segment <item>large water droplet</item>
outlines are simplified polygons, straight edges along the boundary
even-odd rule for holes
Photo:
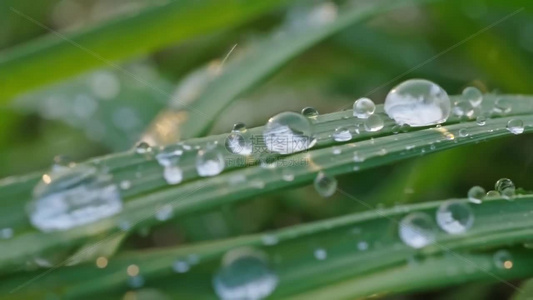
[[[368,118],[371,115],[375,112],[375,108],[376,108],[374,103],[371,99],[365,98],[360,98],[354,102],[353,109],[353,115],[356,117],[364,119]]]
[[[316,177],[314,181],[314,186],[316,191],[323,197],[328,197],[332,196],[335,192],[337,188],[337,180],[333,177],[328,176],[322,172],[319,172]]]
[[[306,107],[302,109],[301,114],[306,117],[308,118],[315,119],[319,114],[319,113],[315,108],[311,107]]]
[[[344,126],[342,126],[337,128],[336,128],[334,134],[333,132],[333,136],[334,140],[339,142],[348,141],[352,139],[352,135],[350,132],[349,128]]]
[[[515,186],[513,182],[510,179],[506,178],[500,178],[495,184],[495,190],[501,194],[501,196],[508,199],[514,197],[515,193]]]
[[[313,146],[316,141],[313,136],[313,129],[312,125],[308,119],[300,114],[289,112],[283,112],[269,119],[263,131],[263,136],[266,146],[269,151],[284,154],[288,154],[305,150]]]
[[[513,258],[511,254],[506,250],[500,250],[496,252],[495,252],[493,256],[493,260],[496,267],[500,269],[511,269],[513,266]]]
[[[209,176],[213,176],[218,174],[222,172],[225,166],[224,158],[221,152],[216,145],[207,145],[205,148],[200,150],[197,155],[196,162],[196,168],[199,175],[204,177]]]
[[[424,213],[419,212],[415,212],[407,215],[401,221],[399,225],[399,235],[402,241],[407,245],[413,248],[421,248],[435,242],[436,231],[436,227],[430,216]]]
[[[486,192],[484,188],[479,186],[473,186],[473,187],[469,189],[468,194],[467,193],[469,201],[476,204],[480,204],[485,196]]]
[[[110,175],[100,172],[94,167],[80,165],[74,168],[50,173],[43,176],[43,180],[37,184],[33,192],[34,198],[28,205],[27,210],[32,224],[42,231],[48,232],[68,229],[93,222],[118,213],[122,210],[122,201],[117,187],[112,180]]]
[[[457,234],[466,232],[473,224],[474,220],[474,215],[472,210],[468,204],[460,202],[451,201],[447,201],[440,205],[437,211],[436,217],[438,225],[446,232],[452,234]]]
[[[364,122],[364,126],[366,131],[371,132],[376,132],[381,130],[384,126],[384,122],[382,118],[378,115],[370,115]]]
[[[385,101],[384,108],[389,117],[393,119],[399,124],[407,124],[414,127],[421,126],[425,126],[437,124],[446,121],[449,116],[451,108],[450,100],[446,92],[438,85],[430,81],[418,79],[412,79],[404,82],[392,89],[387,96]]]
[[[213,286],[219,298],[226,300],[243,299],[247,299],[256,300],[268,297],[275,289],[278,283],[278,276],[268,267],[268,262],[262,253],[259,253],[250,249],[237,249],[227,253],[223,260],[223,266],[215,275],[213,279]]]
[[[512,119],[508,121],[507,126],[507,130],[512,133],[518,135],[516,134],[520,134],[524,132],[524,124],[522,120],[518,119]]]
[[[481,91],[475,87],[467,87],[463,90],[462,94],[464,99],[470,102],[470,103],[473,107],[477,107],[482,103],[483,95]]]

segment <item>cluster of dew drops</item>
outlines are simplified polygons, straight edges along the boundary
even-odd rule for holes
[[[33,198],[27,208],[31,224],[43,232],[62,231],[118,214],[123,206],[120,190],[128,190],[132,182],[125,180],[116,184],[107,169],[92,165],[77,165],[70,163],[56,163],[50,172],[46,173],[34,189]],[[433,82],[420,79],[406,80],[392,89],[385,98],[384,113],[399,126],[417,127],[438,125],[444,122],[453,114],[460,118],[473,118],[482,105],[483,94],[474,87],[466,87],[461,98],[453,104],[445,90]],[[140,155],[154,157],[162,168],[165,181],[171,185],[182,183],[185,176],[180,162],[185,153],[195,153],[195,169],[199,176],[208,177],[220,174],[226,167],[224,150],[243,156],[251,155],[254,147],[251,134],[243,123],[236,123],[222,145],[217,142],[195,147],[182,143],[156,150],[145,142],[139,143],[133,150]],[[248,298],[259,299],[269,294],[277,284],[277,280],[260,254],[231,259],[221,270],[214,281],[215,288],[221,297],[229,299],[244,295]],[[317,141],[314,131],[314,124],[319,115],[316,109],[307,106],[301,113],[283,112],[269,119],[262,132],[263,144],[270,153],[284,155],[303,151],[313,147]],[[363,132],[377,132],[383,129],[385,124],[382,114],[377,114],[374,102],[368,98],[360,98],[353,103],[353,115],[357,120],[357,126],[342,126],[335,129],[330,136],[336,142],[346,142],[352,140],[354,135]],[[434,231],[430,217],[421,213],[413,213],[403,219],[399,227],[399,237],[409,246],[419,248],[434,242]],[[444,203],[437,211],[437,222],[444,231],[451,234],[462,233],[472,226],[474,218],[468,204],[459,202]],[[510,180],[499,180],[495,191],[486,192],[480,187],[474,187],[467,193],[471,202],[480,203],[483,197],[501,196],[511,198],[515,188]],[[314,181],[315,190],[323,197],[331,197],[337,189],[337,180],[319,170]],[[246,279],[233,281],[226,278],[235,272],[232,268],[256,270]],[[173,209],[170,204],[157,208],[155,215],[157,219],[163,221],[171,218]],[[506,126],[513,135],[524,132],[524,123],[518,119],[511,119]],[[494,111],[507,114],[511,108],[504,100],[495,102]],[[186,272],[192,263],[181,260],[174,265],[176,272]],[[0,238],[9,239],[15,234],[11,228],[0,229]],[[476,121],[479,126],[484,126],[489,115],[483,113],[477,113]],[[283,180],[290,181],[295,178],[288,169],[283,171]],[[142,278],[134,274],[131,285],[142,285]],[[272,168],[273,164],[267,160],[261,160],[261,167]],[[316,251],[315,256],[324,259],[325,251]],[[461,129],[458,134],[464,138],[469,134]],[[333,147],[333,154],[342,153],[339,147]],[[354,153],[354,162],[360,162],[361,158]],[[132,267],[131,273],[136,274],[139,270]],[[242,178],[232,178],[240,182],[247,181]],[[128,224],[119,227],[130,228]],[[258,295],[245,294],[254,292]]]

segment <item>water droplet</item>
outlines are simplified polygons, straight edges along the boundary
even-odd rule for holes
[[[469,134],[466,128],[461,128],[459,131],[459,136],[461,137],[465,137],[469,136]]]
[[[484,126],[486,123],[486,118],[487,120],[486,116],[481,115],[476,118],[476,123],[480,126]]]
[[[275,245],[278,244],[279,240],[277,236],[272,234],[266,234],[261,237],[261,238],[264,245],[269,246]]]
[[[175,165],[170,165],[172,166],[165,166],[163,172],[163,176],[165,180],[168,184],[172,185],[180,183],[183,179],[183,172],[181,168],[179,166]]]
[[[470,102],[470,103],[473,107],[477,107],[481,104],[483,99],[483,95],[480,90],[474,87],[468,87],[463,90],[462,94],[464,99]]]
[[[190,264],[187,262],[183,260],[177,259],[179,260],[174,261],[172,265],[172,269],[177,273],[185,273],[189,271],[190,269]]]
[[[457,234],[466,232],[473,225],[474,219],[474,215],[472,210],[468,204],[460,202],[452,201],[447,201],[440,205],[437,211],[436,217],[438,225],[446,232],[452,234]]]
[[[14,233],[13,229],[11,228],[4,228],[0,229],[0,239],[9,239],[13,237]]]
[[[315,119],[319,114],[319,113],[315,108],[311,107],[306,107],[302,109],[301,114],[306,117],[308,118]]]
[[[362,241],[357,244],[357,248],[361,251],[363,251],[367,250],[369,246],[367,242],[366,241]]]
[[[488,198],[500,198],[501,196],[499,192],[494,190],[490,190],[486,193],[485,197]]]
[[[484,197],[486,193],[485,189],[479,186],[474,186],[468,190],[468,198],[470,202],[477,204],[481,204]]]
[[[294,180],[295,176],[293,172],[291,170],[287,169],[283,169],[282,172],[282,179],[285,181],[289,182]]]
[[[164,205],[158,209],[157,210],[155,216],[157,220],[162,221],[166,221],[172,218],[173,216],[173,209],[172,205],[168,204],[167,204],[165,205]]]
[[[120,182],[120,188],[123,190],[129,190],[127,189],[131,188],[131,182],[128,180],[124,180]]]
[[[499,192],[500,195],[507,199],[514,197],[515,193],[515,186],[513,182],[510,179],[506,178],[500,178],[495,184],[495,190]]]
[[[222,268],[216,273],[213,279],[213,286],[218,297],[225,300],[242,299],[262,299],[268,297],[275,289],[278,283],[278,277],[269,267],[267,260],[262,253],[258,253],[249,249],[237,249],[229,252],[224,256]]]
[[[352,135],[350,132],[349,128],[344,126],[342,126],[337,128],[336,128],[334,134],[333,132],[333,136],[334,140],[339,142],[348,141],[352,139]]]
[[[207,145],[205,149],[199,150],[196,159],[196,168],[199,175],[204,177],[209,176],[214,176],[222,172],[225,166],[224,158],[216,145]]]
[[[232,131],[234,132],[238,132],[243,133],[247,131],[247,128],[245,124],[241,122],[238,122],[233,125]]]
[[[524,131],[524,124],[522,120],[518,119],[512,119],[508,121],[507,126],[507,130],[512,133],[517,135],[523,133]]]
[[[367,98],[360,98],[354,102],[353,109],[353,115],[356,117],[364,119],[368,118],[371,115],[375,112],[376,107],[374,103],[371,99]]]
[[[130,276],[128,279],[128,285],[132,288],[139,288],[143,286],[145,282],[145,281],[144,277],[140,275],[135,275],[137,276]]]
[[[118,213],[122,210],[122,201],[117,187],[113,182],[110,175],[100,172],[94,167],[80,165],[74,168],[50,173],[42,181],[38,183],[33,192],[34,198],[28,205],[27,210],[32,224],[42,231],[46,232],[69,229],[78,226],[91,223]]]
[[[418,79],[412,79],[404,82],[392,89],[387,96],[385,101],[384,108],[389,117],[393,119],[400,125],[405,124],[415,127],[433,125],[440,123],[445,122],[449,116],[451,108],[450,100],[446,92],[438,85],[430,81]]]
[[[418,212],[408,214],[402,219],[399,225],[399,235],[402,241],[407,245],[413,248],[421,248],[435,242],[436,227],[430,216],[424,213]]]
[[[314,181],[314,185],[315,189],[318,193],[320,195],[323,197],[328,197],[332,196],[335,192],[337,188],[337,180],[333,177],[328,176],[322,172],[319,172],[316,177]]]
[[[384,122],[382,118],[378,115],[370,115],[364,122],[364,126],[366,131],[371,132],[376,132],[381,130],[384,126]]]
[[[155,157],[159,164],[164,167],[175,165],[179,162],[184,152],[182,147],[178,145],[173,145],[175,146],[170,146],[165,149],[157,154]]]
[[[505,114],[510,113],[512,108],[512,104],[508,99],[504,98],[499,98],[495,101],[494,110],[497,113]]]
[[[443,135],[446,141],[447,140],[454,140],[455,138],[455,137],[452,133],[448,132],[444,133]]]
[[[500,250],[496,252],[495,252],[493,256],[493,260],[496,267],[500,269],[511,269],[513,266],[513,258],[511,254],[506,250]]]
[[[135,148],[135,152],[139,154],[146,154],[151,152],[151,146],[147,143],[143,141],[137,144]]]
[[[336,146],[335,145],[332,149],[332,153],[335,155],[337,155],[342,153],[342,149]]]
[[[454,114],[459,117],[464,117],[469,118],[473,116],[474,114],[474,109],[472,105],[469,101],[463,100],[465,101],[460,101],[456,102],[452,109]]]
[[[269,119],[263,131],[263,136],[265,144],[269,151],[284,154],[288,154],[305,150],[311,148],[316,141],[313,136],[313,129],[312,125],[308,119],[300,114],[289,112],[283,112]]]
[[[57,171],[62,171],[62,170],[71,168],[75,166],[75,162],[69,157],[64,155],[58,155],[54,157],[53,162],[51,169],[52,172]]]
[[[314,257],[318,260],[325,260],[327,257],[327,251],[325,249],[321,248],[318,248],[314,250]]]

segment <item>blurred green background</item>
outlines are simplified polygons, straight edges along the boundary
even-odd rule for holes
[[[211,133],[228,132],[234,122],[244,122],[250,127],[262,125],[271,115],[286,110],[297,111],[306,106],[314,106],[321,114],[351,107],[355,99],[366,96],[381,104],[389,89],[407,78],[425,78],[438,83],[450,94],[459,94],[467,86],[475,86],[484,92],[533,94],[533,1],[453,0],[400,8],[349,28],[306,51],[252,91],[241,97],[219,114]],[[251,47],[264,37],[283,32],[283,28],[306,27],[307,18],[325,18],[337,14],[336,5],[347,1],[294,1],[237,27],[212,32],[121,63],[123,70],[108,67],[96,70],[20,95],[0,104],[0,178],[47,169],[55,155],[66,155],[78,161],[131,148],[158,113],[165,109],[170,99],[168,95],[185,92],[196,72],[213,61],[223,59],[237,43],[233,56]],[[489,190],[500,177],[510,177],[518,187],[533,190],[529,175],[533,162],[533,142],[529,136],[519,136],[469,146],[339,178],[339,186],[359,199],[385,207],[421,201],[463,197],[471,186],[480,185]],[[327,218],[366,209],[340,194],[324,200],[309,186],[259,198],[218,212],[209,212],[157,228],[148,235],[140,233],[128,239],[125,249],[164,246],[262,231]],[[166,1],[130,0],[3,0],[0,4],[0,61],[6,49],[49,34],[51,29],[68,33],[115,19],[120,16],[134,14],[146,7],[158,5]],[[513,291],[502,284],[490,285],[472,285],[461,289],[461,293],[471,293],[468,299],[506,299]],[[457,291],[439,291],[418,296],[421,298],[456,299]],[[139,85],[131,74],[150,83],[150,87]],[[33,23],[10,9],[14,8],[37,21]],[[237,215],[228,219],[227,214]]]

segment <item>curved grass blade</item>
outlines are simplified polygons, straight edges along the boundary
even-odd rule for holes
[[[203,0],[201,1],[172,1],[160,6],[155,6],[135,15],[125,17],[91,28],[73,34],[63,35],[59,33],[52,33],[48,36],[11,49],[0,55],[0,101],[5,101],[20,93],[45,84],[60,80],[81,72],[106,64],[115,66],[114,62],[149,53],[167,45],[213,31],[238,25],[280,5],[285,4],[288,0],[266,0],[248,1],[226,0]],[[11,7],[12,12],[17,14],[31,22],[36,22],[15,7]]]
[[[471,205],[475,218],[473,227],[461,235],[450,235],[442,231],[437,232],[436,243],[417,250],[402,243],[397,233],[400,219],[410,212],[423,212],[433,216],[443,201],[425,203],[364,212],[297,226],[272,232],[182,247],[126,254],[110,259],[106,268],[101,270],[90,264],[61,269],[20,290],[21,295],[36,294],[52,287],[67,299],[113,292],[123,293],[128,290],[127,282],[129,278],[125,270],[131,263],[138,266],[149,287],[165,286],[180,296],[213,297],[211,277],[219,267],[221,257],[229,250],[241,247],[259,247],[269,255],[272,265],[279,278],[279,284],[272,298],[299,297],[306,300],[310,296],[321,298],[344,298],[363,297],[386,291],[392,294],[414,290],[446,286],[472,281],[522,278],[533,275],[531,249],[524,249],[521,245],[530,239],[533,232],[533,222],[528,212],[533,209],[533,195],[521,195],[511,201],[503,199],[487,199],[480,205]],[[513,251],[513,266],[509,269],[500,269],[494,264],[492,256],[495,250],[519,244]],[[13,289],[36,274],[21,275],[0,285],[2,291]],[[182,274],[173,273],[172,264],[178,259],[190,263],[190,270]],[[317,260],[312,254],[318,247],[327,252],[327,259]],[[186,283],[173,288],[164,282],[177,282]],[[410,277],[413,284],[404,284]],[[469,202],[466,199],[452,201]],[[365,248],[360,247],[361,242],[365,244]]]
[[[6,251],[0,262],[0,271],[9,272],[20,266],[29,258],[51,249],[81,244],[104,233],[113,234],[120,232],[116,224],[127,222],[133,225],[132,229],[152,226],[160,223],[154,218],[155,208],[170,204],[176,217],[216,208],[255,196],[312,182],[318,172],[322,171],[332,176],[363,170],[435,152],[505,136],[512,135],[506,128],[508,121],[516,116],[497,117],[488,121],[486,125],[480,127],[474,121],[452,124],[458,120],[450,119],[448,125],[432,128],[419,128],[411,132],[392,134],[394,122],[386,118],[386,127],[381,132],[363,133],[356,138],[361,140],[342,144],[332,140],[331,132],[340,125],[355,124],[362,121],[351,117],[351,110],[322,116],[316,122],[318,144],[315,148],[307,152],[281,157],[287,163],[274,169],[266,169],[258,165],[249,166],[246,162],[236,163],[218,176],[200,179],[195,171],[195,155],[183,160],[182,166],[186,180],[177,186],[168,186],[162,177],[162,168],[152,159],[133,153],[124,153],[88,163],[99,165],[105,163],[117,181],[130,180],[133,187],[123,193],[126,200],[123,211],[117,216],[89,225],[62,232],[47,234],[37,232],[31,228],[25,215],[23,205],[29,198],[21,198],[29,195],[33,178],[28,178],[24,181],[3,185],[0,189],[3,200],[0,204],[10,224],[0,220],[2,227],[12,226],[16,233],[14,238],[0,242]],[[509,102],[513,108],[509,114],[518,114],[525,125],[525,132],[533,132],[533,99],[522,96],[487,96],[484,101],[484,109],[491,109],[497,100],[503,99]],[[200,145],[216,140],[223,142],[225,135],[195,140]],[[284,179],[284,170],[292,173],[294,180],[288,181]],[[233,155],[226,155],[226,162],[237,158]],[[333,156],[332,146],[342,153]],[[459,130],[468,132],[467,136],[459,134]],[[253,132],[260,132],[262,128],[254,128]],[[142,176],[134,176],[140,169]],[[378,113],[385,117],[380,107]],[[245,179],[237,182],[235,178]]]

